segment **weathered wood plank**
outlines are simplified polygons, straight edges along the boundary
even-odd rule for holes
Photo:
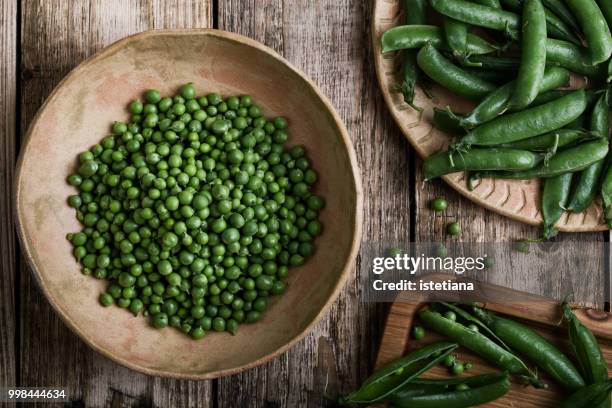
[[[538,238],[540,229],[514,221],[474,204],[454,191],[441,180],[424,183],[421,176],[421,160],[416,163],[416,220],[416,240],[423,242],[456,242],[507,243],[517,240]],[[576,298],[584,304],[603,307],[608,294],[602,268],[606,255],[603,247],[592,246],[592,253],[576,255],[571,253],[569,245],[565,251],[556,251],[554,260],[560,265],[570,265],[577,264],[575,274],[545,274],[526,261],[527,257],[521,258],[521,253],[513,252],[513,264],[496,267],[487,276],[488,282],[527,292],[560,299],[567,295],[565,289],[571,287]],[[555,242],[567,243],[582,241],[593,241],[603,243],[607,233],[560,233]],[[448,209],[442,214],[435,213],[429,207],[430,201],[437,197],[445,197],[449,203]],[[463,228],[459,238],[450,238],[446,232],[446,224],[458,220]],[[537,250],[538,244],[532,244],[532,249]]]
[[[121,0],[28,0],[23,2],[21,19],[22,23],[22,61],[21,133],[23,137],[36,111],[55,85],[77,64],[103,47],[127,35],[154,28],[212,27],[212,1],[172,0],[137,0],[128,2]],[[193,382],[154,379],[134,372],[116,364],[91,350],[64,326],[43,297],[22,260],[21,309],[24,317],[21,322],[21,384],[29,385],[64,386],[73,401],[82,403],[86,406],[208,406],[212,388],[210,382]]]
[[[12,216],[13,212],[13,198],[12,191],[14,168],[16,157],[16,127],[15,120],[16,114],[17,22],[17,2],[13,0],[7,0],[0,4],[0,64],[0,252],[1,256],[0,261],[0,329],[0,386],[16,385],[16,333],[15,328],[17,320],[15,306],[15,282],[17,270],[15,235]]]
[[[371,2],[345,0],[337,1],[298,2],[277,0],[251,1],[230,0],[219,3],[219,28],[236,32],[258,40],[273,48],[313,79],[334,104],[352,136],[361,170],[365,194],[364,242],[380,240],[393,241],[406,240],[410,225],[410,204],[408,180],[408,148],[386,110],[376,82],[370,52],[370,28]],[[363,289],[353,276],[327,316],[312,333],[287,353],[265,365],[235,377],[219,380],[218,403],[220,407],[251,406],[326,406],[324,395],[332,396],[352,390],[371,370],[379,339],[378,330],[384,319],[386,306],[362,303],[358,299]]]

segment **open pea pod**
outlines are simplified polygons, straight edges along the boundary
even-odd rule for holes
[[[459,346],[455,343],[445,342],[440,342],[428,345],[405,356],[389,364],[378,371],[364,381],[360,388],[347,396],[340,399],[340,403],[345,405],[358,404],[366,404],[376,402],[384,399],[426,371],[440,363],[446,356],[454,351]]]
[[[459,316],[465,320],[478,326],[483,332],[485,334],[507,350],[511,351],[509,347],[484,323],[479,319],[473,315],[457,306],[456,305],[444,302],[440,302],[441,305],[454,312]]]
[[[420,393],[414,392],[420,384],[410,383],[410,389],[400,391],[392,395],[390,399],[394,408],[436,408],[440,407],[449,408],[466,408],[482,404],[496,400],[506,394],[509,390],[511,386],[508,375],[509,374],[505,373],[487,374],[473,377],[456,379],[451,385],[448,380],[433,380],[428,384],[423,384],[430,388],[422,388]],[[467,386],[465,389],[457,390],[455,386],[459,384],[463,384]],[[432,389],[433,381],[437,381],[439,388],[438,390]]]
[[[612,391],[612,378],[604,382],[599,382],[582,388],[577,391],[568,398],[564,400],[560,407],[561,408],[591,408],[599,406],[605,402],[609,398]]]

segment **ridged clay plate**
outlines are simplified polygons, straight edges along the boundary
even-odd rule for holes
[[[235,373],[262,363],[286,350],[308,332],[334,301],[353,268],[361,237],[362,203],[361,182],[353,147],[344,125],[328,100],[311,81],[272,50],[255,41],[238,35],[216,30],[181,30],[177,31],[151,31],[126,38],[104,49],[75,68],[56,88],[33,120],[20,154],[15,188],[18,231],[24,253],[43,292],[66,324],[94,349],[122,364],[147,374],[189,379],[207,379]],[[216,91],[224,95],[251,94],[268,118],[281,114],[289,119],[289,144],[304,143],[315,168],[320,175],[315,191],[326,198],[327,205],[320,215],[325,231],[316,240],[317,252],[305,265],[290,271],[286,292],[281,296],[272,297],[267,311],[258,323],[240,325],[237,335],[210,332],[199,342],[174,329],[155,330],[144,317],[134,317],[127,311],[116,307],[102,308],[97,299],[106,283],[81,274],[65,235],[81,228],[65,199],[77,191],[66,183],[66,178],[75,168],[77,155],[107,136],[113,120],[128,120],[127,104],[149,88],[157,88],[164,94],[174,93],[180,85],[193,81],[199,94]]]
[[[401,94],[393,90],[398,82],[399,53],[381,53],[380,37],[387,29],[403,24],[404,14],[397,0],[376,0],[375,5],[372,30],[373,50],[377,76],[386,103],[402,132],[422,158],[446,149],[453,137],[432,126],[433,106],[441,108],[448,106],[459,112],[467,112],[475,105],[438,86],[433,87],[433,99],[429,99],[417,86],[415,101],[416,105],[424,109],[423,113],[417,111],[405,103]],[[442,177],[450,186],[472,201],[495,212],[524,223],[538,225],[543,221],[539,208],[541,189],[541,180],[513,180],[485,179],[475,182],[473,192],[467,189],[464,173],[455,173]],[[557,224],[558,230],[572,232],[603,231],[609,229],[603,221],[601,202],[599,198],[583,213],[577,214],[565,213]]]

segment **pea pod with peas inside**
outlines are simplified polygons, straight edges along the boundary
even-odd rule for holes
[[[417,62],[422,71],[430,78],[439,84],[452,91],[467,98],[478,100],[483,98],[496,89],[496,85],[481,79],[463,70],[455,65],[447,59],[437,50],[430,44],[427,45],[421,49],[417,55]]]
[[[511,384],[507,373],[499,373],[495,374],[488,374],[467,378],[460,379],[463,388],[456,387],[451,390],[447,380],[430,380],[427,388],[423,388],[424,384],[420,386],[417,384],[410,388],[396,393],[390,398],[391,402],[391,407],[398,408],[436,408],[440,407],[451,408],[465,408],[483,404],[496,400],[502,397],[510,390]],[[437,388],[435,386],[439,384]]]
[[[426,326],[440,334],[445,336],[482,357],[499,368],[512,374],[520,376],[526,379],[532,384],[537,387],[541,387],[542,385],[536,374],[530,371],[529,369],[521,359],[479,332],[472,330],[465,326],[459,323],[446,318],[439,313],[432,311],[430,308],[426,307],[419,312],[419,318]]]
[[[357,404],[361,403],[365,404],[380,401],[385,399],[411,381],[415,379],[424,372],[437,365],[448,355],[454,351],[458,346],[456,343],[446,342],[441,342],[428,345],[407,355],[395,361],[384,367],[365,380],[359,389],[340,399],[340,404]]]
[[[478,317],[500,338],[511,348],[535,363],[556,381],[570,391],[574,391],[585,386],[584,380],[578,371],[568,358],[559,350],[537,333],[529,328],[515,321],[498,316],[493,313],[475,306],[472,311]]]
[[[567,210],[576,213],[582,212],[590,206],[594,199],[598,189],[601,176],[604,169],[605,160],[603,159],[582,170],[577,176],[576,184],[573,189]],[[591,121],[590,129],[593,134],[606,139],[608,138],[610,123],[610,113],[605,99],[605,95],[601,95],[594,107],[591,116]]]
[[[406,49],[419,49],[430,43],[437,48],[449,48],[445,42],[443,30],[437,26],[427,25],[404,25],[391,28],[383,33],[381,37],[381,52],[384,53]],[[498,48],[480,37],[470,33],[467,34],[467,52],[474,55],[481,54],[488,54],[496,51]]]
[[[587,103],[586,95],[584,90],[578,90],[551,102],[518,112],[497,118],[472,130],[459,141],[458,146],[469,146],[473,145],[488,146],[512,142],[547,133],[561,128],[576,119],[585,111]]]
[[[497,148],[491,148],[485,149],[473,148],[463,152],[459,151],[455,152],[441,152],[430,156],[424,160],[423,167],[424,176],[425,180],[430,180],[450,173],[462,171],[506,170],[516,171],[534,168],[543,159],[542,155],[524,150]]]

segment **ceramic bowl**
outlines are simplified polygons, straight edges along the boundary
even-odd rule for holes
[[[151,31],[126,38],[104,49],[75,68],[54,90],[33,120],[20,154],[15,187],[18,230],[24,254],[44,294],[66,324],[94,349],[117,362],[146,374],[189,379],[208,379],[237,372],[257,365],[285,351],[307,333],[335,300],[348,276],[353,272],[361,234],[362,198],[360,178],[353,147],[344,125],[328,100],[311,81],[272,50],[253,40],[223,31],[204,30]],[[97,299],[106,283],[81,274],[80,267],[71,254],[71,246],[65,236],[81,228],[66,200],[75,190],[65,180],[75,169],[77,155],[97,143],[108,134],[113,120],[128,120],[127,104],[151,87],[165,94],[172,94],[186,82],[193,82],[200,93],[218,92],[224,95],[250,94],[261,107],[266,117],[281,115],[289,119],[289,144],[304,144],[315,168],[321,176],[314,191],[326,198],[327,204],[320,217],[325,231],[316,241],[316,254],[304,266],[292,269],[287,282],[287,290],[282,296],[272,297],[268,310],[258,323],[240,325],[237,335],[210,332],[199,342],[174,329],[155,330],[144,317],[137,317],[118,307],[102,308]]]

